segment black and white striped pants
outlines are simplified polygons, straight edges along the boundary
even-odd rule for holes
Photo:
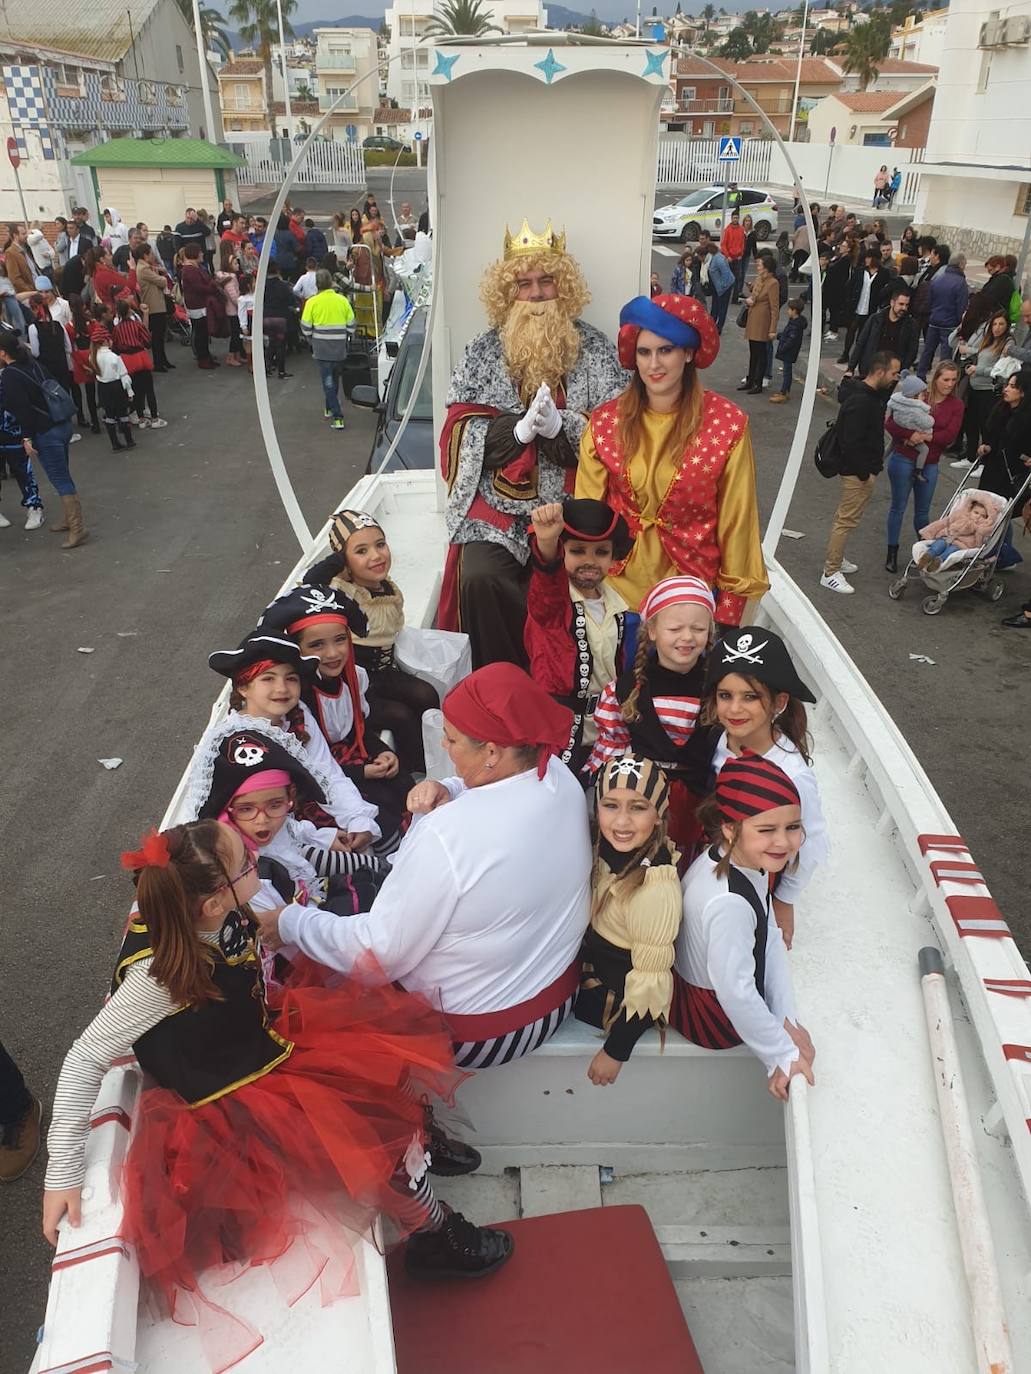
[[[377,873],[385,870],[372,846],[363,851],[357,852],[337,851],[316,846],[307,846],[302,848],[303,857],[310,863],[320,877],[346,876],[354,873],[360,869],[368,869]]]
[[[559,1027],[570,1013],[575,998],[572,994],[561,1006],[521,1028],[491,1039],[472,1042],[455,1042],[454,1047],[455,1062],[458,1067],[466,1069],[482,1069],[510,1062],[539,1048]]]

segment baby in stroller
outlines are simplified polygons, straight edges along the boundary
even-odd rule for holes
[[[998,496],[976,489],[968,489],[943,517],[932,522],[920,531],[921,541],[914,546],[913,556],[920,571],[936,572],[952,554],[981,548],[992,533],[1004,504]]]

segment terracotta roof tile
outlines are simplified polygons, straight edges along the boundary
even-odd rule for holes
[[[883,111],[898,103],[905,93],[897,91],[874,91],[857,92],[835,92],[833,97],[854,113],[875,113]]]
[[[223,65],[218,72],[218,77],[234,77],[260,75],[264,69],[264,65],[260,60],[252,59],[236,59]]]

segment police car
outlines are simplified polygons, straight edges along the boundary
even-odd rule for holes
[[[723,186],[711,185],[691,192],[671,205],[656,208],[653,215],[652,231],[654,238],[675,239],[683,243],[697,241],[700,231],[704,229],[718,236],[723,224]],[[773,197],[761,189],[739,187],[741,217],[751,214],[757,239],[763,242],[776,232],[778,223],[778,206]]]

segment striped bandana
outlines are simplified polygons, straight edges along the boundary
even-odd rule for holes
[[[726,823],[734,823],[782,806],[800,806],[800,797],[794,783],[780,767],[749,750],[745,750],[740,758],[730,758],[721,770],[716,781],[716,799],[721,820]]]
[[[694,604],[706,608],[715,619],[715,600],[711,588],[699,578],[688,575],[666,578],[654,586],[641,603],[639,612],[642,625],[647,623],[661,610],[667,607],[683,604]]]
[[[659,819],[665,817],[668,807],[668,780],[663,770],[650,759],[626,755],[606,763],[600,771],[596,786],[596,801],[600,802],[608,792],[618,788],[634,791],[655,805]]]

